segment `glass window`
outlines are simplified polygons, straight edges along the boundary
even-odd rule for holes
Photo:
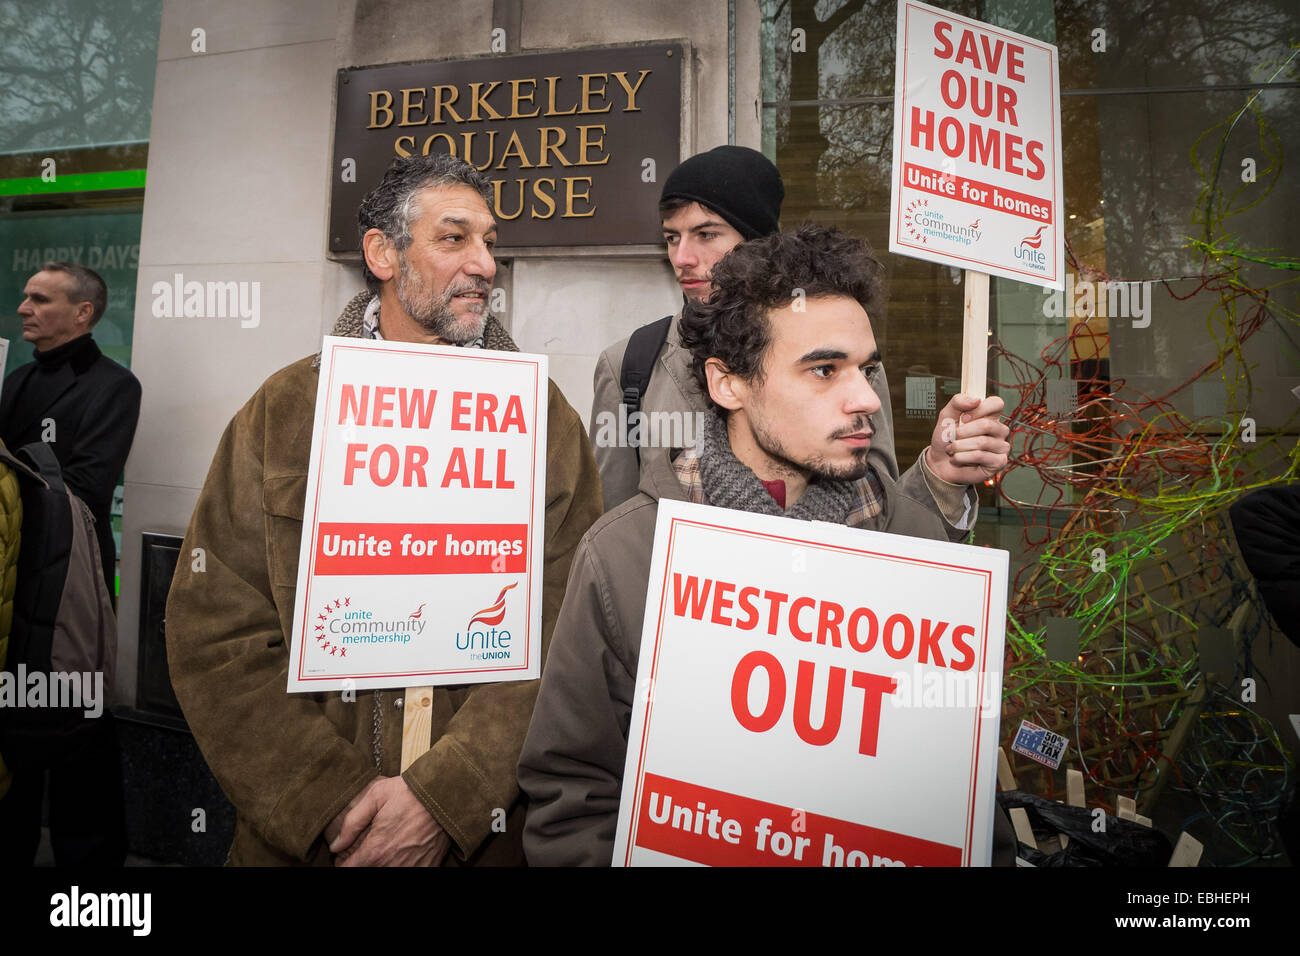
[[[1089,799],[1113,801],[1118,793],[1153,799],[1164,786],[1195,786],[1218,861],[1249,862],[1276,855],[1268,829],[1286,778],[1273,726],[1286,726],[1285,694],[1251,706],[1234,696],[1183,726],[1184,702],[1217,693],[1200,666],[1208,627],[1232,630],[1249,675],[1251,635],[1267,633],[1227,526],[1225,507],[1248,489],[1296,472],[1300,373],[1300,178],[1283,166],[1300,144],[1300,19],[1294,0],[1057,0],[947,0],[942,7],[1059,45],[1068,292],[1048,295],[1039,287],[995,278],[991,284],[990,390],[1004,396],[1014,430],[1013,465],[996,487],[983,487],[975,542],[1007,548],[1013,564],[1002,729],[1005,744],[1024,718],[1068,737],[1067,764],[1090,773]],[[887,303],[871,317],[889,375],[900,465],[905,468],[930,438],[935,412],[918,407],[929,390],[940,408],[959,385],[963,299],[961,272],[888,252],[896,0],[763,0],[763,146],[786,178],[785,228],[812,218],[869,239],[887,269]],[[1063,778],[1021,760],[1020,786],[1058,797]]]
[[[1242,408],[1246,364],[1257,386],[1250,402],[1257,426],[1284,428],[1296,405],[1278,380],[1296,376],[1300,358],[1295,285],[1288,285],[1264,307],[1266,321],[1247,339],[1248,353],[1209,377],[1198,374],[1220,354],[1227,328],[1256,306],[1240,301],[1242,315],[1225,316],[1218,284],[1204,277],[1217,269],[1191,241],[1205,230],[1202,190],[1216,161],[1224,189],[1211,216],[1213,234],[1246,250],[1293,250],[1300,246],[1300,224],[1292,213],[1300,199],[1300,178],[1278,175],[1285,147],[1300,138],[1300,63],[1284,38],[1300,34],[1300,9],[1282,0],[1231,5],[1169,0],[1117,3],[989,0],[945,3],[946,9],[1055,42],[1060,47],[1067,256],[1074,297],[1051,302],[1039,287],[994,278],[990,307],[996,359],[990,362],[991,385],[1015,408],[1037,379],[1037,405],[1045,405],[1044,378],[1064,377],[1168,400],[1181,414],[1224,418]],[[869,240],[887,269],[888,300],[872,321],[889,372],[901,468],[929,441],[934,413],[908,404],[907,380],[914,380],[913,405],[932,387],[939,408],[959,385],[963,277],[958,270],[887,252],[892,148],[896,13],[895,0],[763,0],[763,143],[785,177],[784,227],[809,219],[836,225]],[[1061,521],[1075,495],[1068,483],[1044,484],[1044,469],[1016,468],[1005,477],[1002,497],[986,487],[980,499],[993,513],[980,532],[993,533],[998,512],[1013,523]],[[1262,289],[1279,278],[1267,265],[1238,259],[1235,280]],[[1083,295],[1085,283],[1115,285],[1092,300]],[[1248,158],[1256,181],[1240,183]],[[1085,335],[1062,342],[1086,318]],[[1023,433],[1016,452],[1034,456]],[[1128,298],[1129,282],[1152,283]],[[1133,313],[1139,304],[1152,318]]]
[[[73,261],[99,272],[108,286],[108,306],[93,331],[98,346],[113,360],[130,367],[143,196],[162,0],[103,0],[93,4],[69,0],[0,0],[0,337],[9,341],[4,374],[32,360],[32,347],[24,341],[17,311],[27,279],[47,261]],[[121,485],[113,504],[114,534],[121,552]]]

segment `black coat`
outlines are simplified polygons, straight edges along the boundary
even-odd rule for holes
[[[1229,512],[1242,557],[1256,579],[1260,595],[1282,632],[1300,648],[1300,483],[1260,489],[1234,502]]]
[[[0,435],[11,452],[42,439],[48,421],[52,421],[54,440],[49,443],[59,462],[66,485],[86,503],[94,518],[108,592],[115,595],[114,576],[115,551],[111,525],[112,496],[130,450],[138,420],[141,397],[141,384],[130,371],[103,355],[92,342],[90,348],[80,351],[53,373],[51,379],[43,384],[46,396],[37,412],[24,415],[25,421],[12,420],[16,397],[39,366],[35,361],[19,367],[5,379],[0,396]]]

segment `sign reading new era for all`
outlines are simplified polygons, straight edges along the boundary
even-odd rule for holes
[[[1055,46],[910,0],[899,0],[890,235],[891,252],[1062,290],[1064,274],[1063,197],[1058,56]]]
[[[660,501],[614,853],[614,865],[693,863],[715,865],[878,866],[988,865],[991,851],[1006,596],[1007,552],[668,501]]]
[[[348,690],[530,679],[540,675],[542,559],[548,378],[546,356],[484,350],[326,337],[322,356],[303,521],[288,687],[290,691]]]

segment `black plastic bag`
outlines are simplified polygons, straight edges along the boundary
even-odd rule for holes
[[[1018,790],[998,792],[998,804],[1008,812],[1015,807],[1024,808],[1037,839],[1062,834],[1069,837],[1069,845],[1057,853],[1047,854],[1019,842],[1019,857],[1037,867],[1093,867],[1108,866],[1163,867],[1168,865],[1173,849],[1168,839],[1154,828],[1106,814],[1104,831],[1094,831],[1094,813],[1092,809],[1069,806]]]

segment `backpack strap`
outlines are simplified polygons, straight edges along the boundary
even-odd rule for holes
[[[648,386],[653,370],[654,364],[666,341],[673,317],[670,315],[639,328],[631,335],[623,357],[620,378],[623,399],[622,403],[627,409],[626,420],[630,422],[633,413],[640,411],[642,398]],[[639,445],[633,445],[634,450],[639,460]]]
[[[60,465],[50,445],[46,442],[38,441],[22,446],[18,451],[19,458],[28,461],[50,490],[62,493],[66,490]]]
[[[48,480],[41,473],[26,461],[18,457],[0,441],[0,462],[6,464],[21,476],[44,485],[49,486]]]

